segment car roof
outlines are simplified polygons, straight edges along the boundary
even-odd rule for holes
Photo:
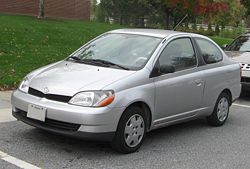
[[[197,37],[209,40],[211,41],[211,39],[203,35],[193,33],[181,32],[169,30],[157,29],[139,29],[135,28],[137,29],[119,29],[110,31],[107,33],[118,33],[129,34],[140,35],[156,37],[161,38],[166,38],[167,36],[186,35],[194,37]]]
[[[155,29],[119,29],[111,31],[108,33],[116,33],[133,34],[141,35],[152,36],[162,38],[164,38],[170,35],[177,34],[181,34],[182,32],[173,31],[169,30]]]

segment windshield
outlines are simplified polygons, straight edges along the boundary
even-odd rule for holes
[[[226,49],[228,51],[237,51],[246,52],[250,52],[250,37],[248,36],[241,36],[239,37],[230,44]]]
[[[103,61],[100,63],[104,64],[109,63],[109,66],[115,66],[118,68],[124,68],[134,70],[138,70],[145,66],[150,57],[162,39],[154,37],[138,35],[126,34],[106,34],[95,40],[86,46],[85,46],[76,52],[70,57],[79,62],[88,64],[98,63],[94,61]]]

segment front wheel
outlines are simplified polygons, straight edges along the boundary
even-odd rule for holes
[[[214,126],[222,126],[224,124],[228,117],[229,113],[230,102],[230,98],[228,94],[226,93],[222,93],[219,97],[214,108],[213,113],[209,116],[207,118],[208,124]]]
[[[145,136],[147,127],[146,120],[146,116],[142,109],[140,107],[134,106],[133,107],[129,107],[124,113],[121,118],[119,123],[118,126],[115,137],[112,143],[113,148],[119,152],[121,153],[125,153],[125,154],[134,152],[139,149]]]

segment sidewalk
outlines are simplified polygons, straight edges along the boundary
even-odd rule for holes
[[[11,102],[10,104],[11,95],[12,91],[3,91],[5,92],[0,92],[0,123],[3,122],[15,121],[16,120],[13,116],[12,118],[11,109]]]

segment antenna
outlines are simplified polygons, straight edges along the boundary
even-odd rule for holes
[[[173,28],[174,32],[180,24],[188,17],[188,14],[186,14],[181,20],[181,21],[177,23],[177,25]]]

